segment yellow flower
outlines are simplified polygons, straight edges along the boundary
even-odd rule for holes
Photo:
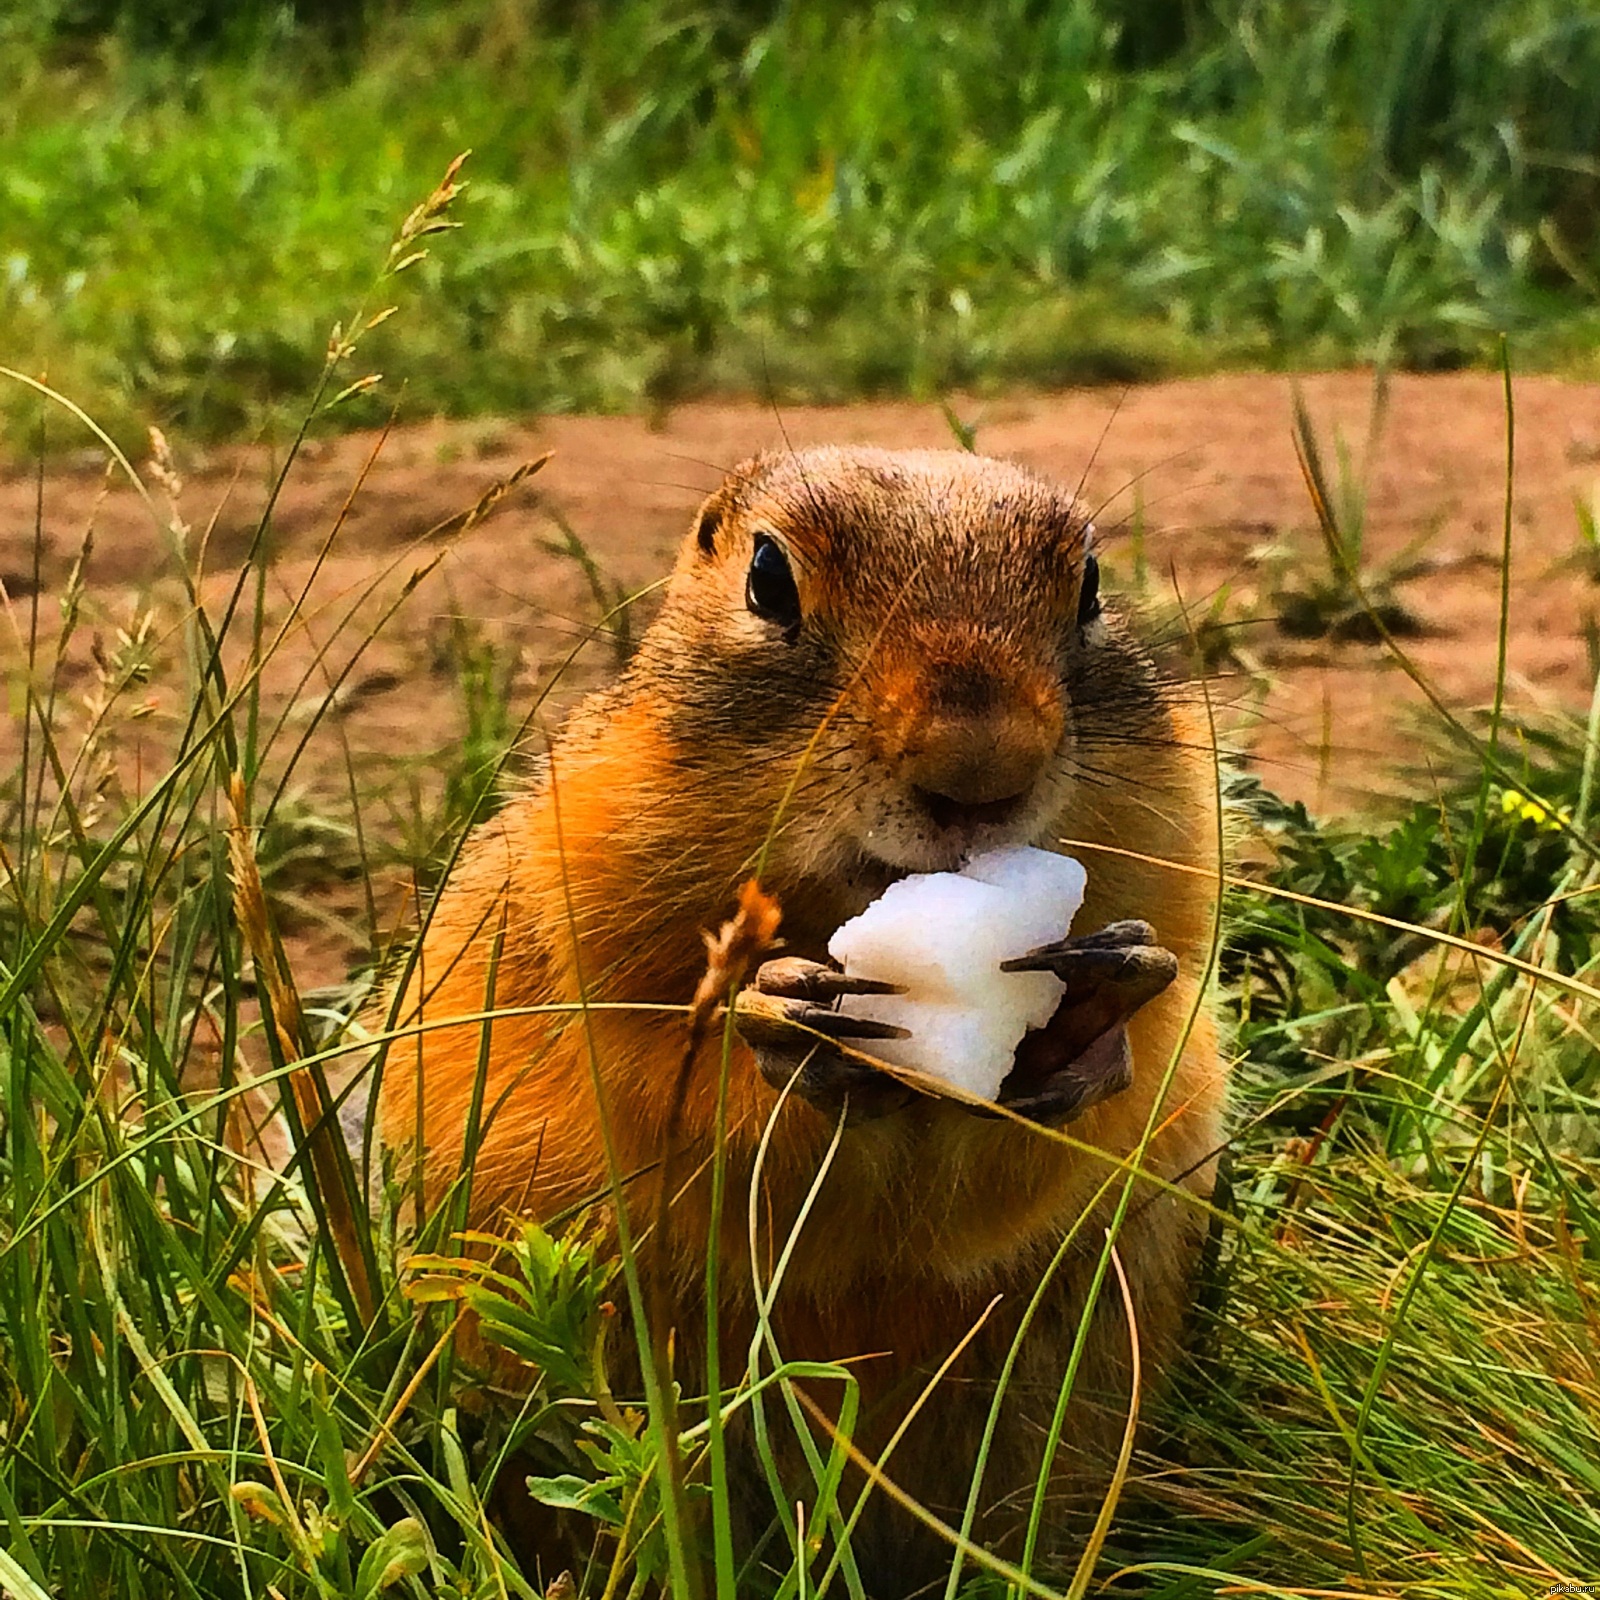
[[[1516,815],[1522,820],[1530,822],[1544,831],[1559,831],[1571,824],[1571,812],[1565,808],[1555,812],[1543,803],[1514,789],[1507,788],[1502,794],[1502,812],[1507,815]]]

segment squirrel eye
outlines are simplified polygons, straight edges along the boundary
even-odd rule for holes
[[[1099,586],[1099,570],[1097,558],[1092,554],[1085,555],[1078,605],[1077,624],[1080,628],[1085,627],[1100,615],[1101,609]]]
[[[763,619],[791,629],[801,621],[800,599],[788,559],[780,545],[768,535],[757,534],[747,579],[746,602],[750,612]]]

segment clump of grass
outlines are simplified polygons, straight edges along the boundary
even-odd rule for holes
[[[1316,518],[1322,561],[1309,561],[1297,552],[1267,551],[1265,560],[1279,571],[1270,593],[1278,631],[1292,638],[1376,642],[1385,637],[1413,637],[1427,630],[1425,622],[1398,596],[1398,583],[1415,572],[1409,555],[1375,568],[1365,560],[1367,494],[1387,410],[1388,378],[1381,370],[1374,379],[1362,460],[1357,466],[1342,435],[1335,438],[1335,471],[1330,475],[1313,420],[1298,390],[1294,402],[1294,441]]]
[[[1219,1305],[1201,1321],[1202,1352],[1165,1408],[1165,1457],[1144,1461],[1149,1508],[1125,1525],[1119,1555],[1147,1594],[1206,1594],[1254,1580],[1272,1588],[1417,1596],[1538,1592],[1592,1569],[1599,1553],[1592,1516],[1600,1410],[1596,1377],[1593,1156],[1548,1143],[1536,1118],[1506,1105],[1491,1118],[1442,1110],[1436,1127],[1456,1148],[1440,1171],[1412,1173],[1385,1153],[1371,1126],[1408,1097],[1377,1073],[1327,1132],[1277,1146],[1247,1137],[1232,1172],[1240,1228],[1226,1254]],[[1254,1112],[1274,1103],[1253,1080],[1245,1103]],[[1517,1057],[1510,1070],[1538,1069],[1533,1052]]]
[[[1599,876],[1588,831],[1598,750],[1591,718],[1519,728],[1520,761],[1507,764],[1470,726],[1433,730],[1432,790],[1381,822],[1321,823],[1247,779],[1233,785],[1246,870],[1234,887],[1223,968],[1238,1057],[1226,1231],[1194,1324],[1195,1355],[1166,1403],[1161,1454],[1145,1457],[1141,1489],[1115,1550],[1125,1585],[1170,1598],[1261,1585],[1268,1591],[1440,1595],[1539,1592],[1591,1569],[1600,1555],[1590,1504],[1600,1432],[1600,1234],[1594,1186],[1600,1063],[1590,1028],[1600,947]]]
[[[420,1475],[393,1470],[405,1382],[429,1372],[428,1318],[409,1311],[334,1122],[339,1106],[326,1074],[351,1048],[344,1029],[313,1042],[272,924],[270,885],[283,880],[283,851],[264,880],[258,847],[292,830],[287,809],[263,833],[294,741],[264,710],[259,673],[307,597],[302,591],[275,637],[260,611],[265,584],[252,585],[270,505],[236,584],[217,606],[201,598],[196,551],[179,516],[148,504],[167,527],[190,605],[163,644],[180,711],[164,729],[172,765],[142,790],[98,756],[130,714],[126,691],[151,677],[142,623],[104,665],[89,704],[76,706],[63,671],[86,617],[76,598],[51,639],[37,593],[7,666],[18,697],[21,763],[6,797],[2,1127],[5,1215],[0,1227],[0,1338],[12,1392],[0,1455],[7,1534],[5,1585],[15,1594],[193,1595],[263,1593],[368,1596],[426,1570],[434,1582],[529,1590],[485,1536],[471,1481],[453,1477],[454,1418],[431,1412]],[[334,333],[314,407],[327,405],[360,341],[365,310]],[[293,1153],[280,1170],[269,1166],[253,1107],[265,1095],[288,1117]],[[392,267],[448,214],[450,175],[402,227]],[[353,1464],[380,1440],[392,1463],[375,1478]],[[252,643],[236,677],[223,665],[233,633]]]
[[[1574,562],[1591,584],[1600,583],[1600,503],[1592,491],[1588,498],[1575,497],[1574,509],[1577,526],[1577,538],[1574,555]]]

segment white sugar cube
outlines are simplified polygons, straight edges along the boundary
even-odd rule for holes
[[[894,883],[859,916],[843,925],[830,940],[829,952],[847,974],[903,984],[905,994],[848,996],[840,1004],[846,1013],[896,1024],[911,1031],[907,1039],[871,1042],[864,1047],[882,1060],[940,1078],[991,1101],[1012,1065],[1014,1051],[1026,1032],[1049,1021],[1066,990],[1060,980],[1050,973],[1003,973],[999,963],[1065,937],[1083,898],[1087,873],[1077,860],[1044,850],[1016,847],[976,855],[960,872],[912,875]]]

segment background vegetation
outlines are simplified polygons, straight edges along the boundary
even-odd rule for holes
[[[1024,0],[782,4],[772,1],[298,0],[14,0],[0,19],[0,322],[7,361],[54,379],[123,430],[136,418],[211,436],[254,426],[306,391],[327,333],[324,311],[364,283],[397,209],[463,148],[475,148],[463,245],[418,267],[431,289],[427,322],[373,346],[380,365],[406,372],[412,413],[639,406],[714,387],[801,397],[1128,377],[1213,366],[1387,359],[1426,366],[1483,359],[1489,332],[1514,330],[1524,359],[1586,364],[1600,323],[1600,14],[1577,0]]]

